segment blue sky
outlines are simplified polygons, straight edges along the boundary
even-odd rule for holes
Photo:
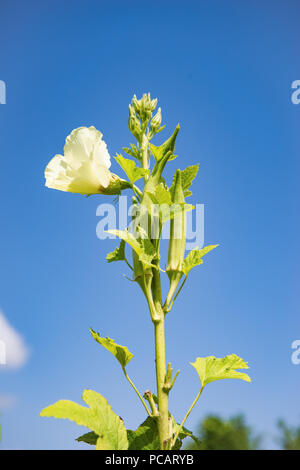
[[[7,85],[7,105],[0,105],[0,141],[1,169],[0,201],[2,220],[0,235],[0,306],[5,316],[23,337],[31,351],[27,364],[18,370],[0,369],[0,395],[15,397],[14,405],[2,411],[2,449],[84,448],[73,440],[82,432],[75,424],[39,418],[40,409],[60,398],[68,398],[79,402],[83,388],[91,388],[104,395],[129,428],[136,428],[144,418],[144,411],[124,379],[116,361],[89,336],[89,326],[129,347],[135,356],[127,370],[142,391],[155,388],[153,333],[143,296],[136,286],[125,279],[126,267],[116,263],[107,266],[104,255],[116,245],[116,241],[99,241],[96,236],[96,209],[103,197],[86,198],[44,188],[44,166],[54,154],[62,152],[65,138],[75,127],[94,125],[102,131],[112,156],[132,141],[127,126],[128,105],[132,95],[150,91],[153,97],[158,97],[166,129],[157,139],[157,143],[168,137],[178,122],[182,125],[175,149],[180,158],[170,164],[167,173],[169,181],[176,168],[200,163],[199,175],[193,186],[192,202],[205,203],[205,244],[220,243],[220,247],[208,256],[206,262],[193,272],[167,321],[167,358],[181,372],[170,400],[172,412],[179,421],[198,391],[199,380],[190,364],[197,356],[238,354],[248,361],[253,382],[223,381],[209,385],[187,424],[192,430],[206,413],[213,412],[228,416],[242,411],[257,430],[267,432],[266,445],[271,448],[277,418],[283,417],[291,424],[300,424],[299,392],[300,367],[291,363],[291,342],[300,338],[298,286],[299,282],[299,145],[300,107],[291,103],[291,83],[300,78],[299,51],[299,3],[295,1],[243,1],[178,2],[52,1],[2,1],[0,20],[0,77]]]

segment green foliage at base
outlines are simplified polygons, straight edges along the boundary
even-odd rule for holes
[[[192,450],[255,450],[259,448],[261,440],[261,436],[255,436],[250,426],[246,424],[246,421],[243,415],[238,415],[232,418],[225,420],[218,416],[214,415],[209,415],[201,421],[197,435],[199,442],[189,444],[185,449]]]

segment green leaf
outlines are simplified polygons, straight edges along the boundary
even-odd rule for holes
[[[186,190],[190,187],[198,172],[199,168],[199,164],[197,164],[188,167],[181,171],[182,185],[183,189]]]
[[[172,450],[178,450],[181,448],[183,440],[188,437],[192,438],[194,441],[199,442],[197,438],[193,435],[193,433],[183,426],[174,445],[173,443]],[[180,426],[175,420],[174,417],[170,414],[171,420],[172,418],[173,434],[173,438]]]
[[[164,184],[160,184],[156,187],[154,192],[147,192],[152,202],[151,206],[147,208],[150,213],[152,204],[159,205],[159,210],[157,212],[160,218],[161,223],[164,224],[169,220],[173,219],[175,216],[183,211],[187,212],[194,209],[194,205],[184,203],[180,204],[179,203],[173,204],[170,191]]]
[[[156,418],[149,417],[134,431],[128,429],[127,433],[129,444],[128,450],[158,450],[160,449]],[[185,428],[183,428],[180,433],[176,442],[173,446],[172,450],[179,450],[182,445],[182,440],[187,437],[191,437],[195,440],[197,440],[191,431],[189,431]],[[176,422],[171,414],[169,413],[170,420],[172,418],[173,428],[173,435],[175,434],[179,426]],[[153,395],[154,400],[157,401],[156,395]]]
[[[168,220],[172,220],[175,216],[182,213],[183,212],[188,212],[194,209],[195,206],[191,205],[193,204],[180,203],[175,203],[170,206],[169,210],[168,211],[167,207],[162,205],[161,208],[160,212],[161,216],[162,224],[165,224]]]
[[[107,232],[117,236],[123,240],[130,245],[139,257],[140,261],[149,266],[155,266],[151,262],[156,255],[155,249],[151,241],[147,238],[142,238],[136,239],[130,232],[126,231],[122,231],[114,229],[110,229],[112,230],[107,230]]]
[[[139,427],[136,431],[128,430],[127,433],[129,445],[128,450],[159,450],[159,440],[157,427],[157,423],[155,419],[156,418],[148,417]]]
[[[123,151],[127,153],[129,155],[135,158],[142,163],[141,149],[136,146],[137,145],[131,144],[130,143],[131,148],[123,147]]]
[[[149,144],[149,148],[156,161],[160,161],[166,153],[166,147],[164,147],[164,143],[162,146],[156,146],[150,143]],[[168,161],[171,161],[177,158],[177,155],[172,154],[169,158]]]
[[[91,390],[84,390],[82,399],[89,406],[85,407],[68,400],[60,400],[41,411],[41,417],[52,417],[64,419],[68,419],[77,423],[78,425],[87,427],[98,435],[97,444],[97,449],[102,450],[126,450],[128,447],[127,433],[123,422],[121,418],[115,414],[105,398],[96,392]]]
[[[115,158],[128,177],[129,180],[131,184],[133,184],[139,179],[143,177],[147,174],[149,174],[149,170],[144,169],[135,165],[137,164],[132,160],[125,158],[121,155],[118,154]]]
[[[183,273],[187,276],[192,268],[203,263],[202,257],[209,252],[215,248],[219,246],[220,245],[208,245],[200,250],[196,248],[196,249],[190,251],[186,257],[183,262]]]
[[[183,442],[181,441],[188,437],[192,438],[198,445],[200,443],[199,439],[196,438],[193,433],[186,428],[184,427],[183,426],[178,436],[177,444],[178,446],[178,441]],[[176,434],[176,432],[180,425],[173,419],[173,433]],[[173,450],[177,450],[175,446],[173,446]]]
[[[150,143],[149,144],[149,148],[152,154],[157,162],[161,160],[168,152],[172,152],[172,155],[175,149],[175,143],[177,135],[181,126],[177,125],[174,132],[171,137],[160,146],[156,146]],[[177,157],[175,156],[177,155],[173,155],[167,160],[170,161]]]
[[[160,184],[156,186],[155,190],[154,195],[153,194],[156,203],[159,204],[166,204],[171,205],[172,203],[171,195],[169,190],[162,184]]]
[[[182,188],[184,192],[184,196],[187,197],[191,195],[192,195],[192,193],[189,189],[192,183],[198,172],[199,168],[199,164],[198,164],[187,167],[183,170],[179,170],[181,173],[181,178]],[[174,174],[172,185],[170,188],[171,194],[173,194],[175,183],[175,176]]]
[[[84,442],[91,445],[96,445],[99,437],[95,432],[91,431],[91,432],[85,434],[77,438],[76,441],[80,442]]]
[[[124,369],[133,357],[133,354],[129,351],[127,347],[118,344],[112,339],[108,337],[105,338],[100,336],[99,333],[97,333],[91,329],[90,330],[92,335],[96,342],[98,343],[105,348],[114,355]]]
[[[108,262],[108,263],[116,261],[121,261],[125,260],[125,241],[121,239],[120,246],[115,248],[115,250],[111,252],[106,255],[106,259]]]
[[[196,370],[200,378],[202,388],[209,383],[217,380],[226,379],[240,379],[251,383],[251,380],[248,374],[236,371],[236,369],[248,369],[248,363],[244,362],[244,360],[235,354],[231,354],[223,358],[217,358],[213,356],[202,358],[197,358],[195,362],[191,364]]]

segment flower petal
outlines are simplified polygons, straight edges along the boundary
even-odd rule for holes
[[[112,175],[108,168],[111,166],[110,157],[106,144],[102,139],[102,133],[92,126],[90,127],[81,127],[76,129],[67,137],[64,149],[65,155],[57,155],[50,161],[45,170],[46,186],[52,188],[60,190],[83,194],[98,194],[103,192],[110,184],[112,180]]]
[[[80,166],[83,161],[88,160],[97,161],[100,165],[100,163],[108,168],[111,166],[110,157],[106,144],[102,139],[102,133],[93,126],[89,127],[81,127],[74,130],[71,133],[67,138],[64,150],[65,159],[75,168]]]
[[[67,175],[67,166],[63,156],[61,155],[57,155],[51,159],[45,170],[45,175],[46,181],[45,185],[50,188],[56,189],[64,191],[68,191],[68,187],[71,180]]]

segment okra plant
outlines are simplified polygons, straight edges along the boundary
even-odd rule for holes
[[[119,345],[112,339],[91,330],[91,334],[95,341],[114,355],[119,362],[125,377],[134,390],[146,414],[146,420],[135,430],[127,430],[123,421],[114,411],[103,396],[93,390],[84,390],[82,398],[87,406],[83,406],[68,400],[61,400],[43,410],[41,416],[68,419],[91,430],[76,439],[92,445],[99,450],[146,450],[159,449],[163,450],[180,449],[184,438],[189,437],[196,439],[184,424],[207,384],[214,381],[227,378],[241,379],[250,382],[249,376],[238,369],[248,369],[248,364],[234,353],[223,358],[210,357],[198,357],[192,364],[199,376],[201,385],[194,401],[180,421],[174,418],[169,409],[168,401],[179,372],[174,373],[170,362],[166,363],[165,338],[165,321],[193,268],[203,263],[203,257],[219,245],[209,245],[200,249],[193,249],[185,257],[186,233],[186,213],[194,208],[185,201],[191,195],[190,186],[198,171],[198,165],[189,166],[183,170],[177,169],[169,187],[163,177],[164,168],[176,158],[175,144],[179,129],[179,124],[169,139],[157,146],[150,142],[165,126],[161,126],[162,116],[160,107],[154,115],[158,99],[151,100],[150,93],[138,100],[135,95],[129,107],[129,129],[136,141],[128,148],[122,148],[127,157],[117,153],[115,160],[127,177],[123,179],[110,171],[111,159],[101,133],[94,127],[81,127],[76,129],[67,137],[63,155],[56,155],[49,163],[45,170],[46,186],[54,189],[87,195],[119,195],[124,191],[131,191],[133,204],[132,218],[127,230],[114,229],[108,231],[120,238],[120,244],[106,258],[108,262],[124,261],[132,273],[133,279],[145,297],[155,332],[156,391],[148,390],[142,395],[127,373],[127,367],[133,356],[127,347]],[[169,226],[168,262],[165,270],[160,263],[160,243],[163,227],[167,222]],[[164,300],[161,280],[167,275],[168,291]],[[133,260],[129,261],[128,249]]]

